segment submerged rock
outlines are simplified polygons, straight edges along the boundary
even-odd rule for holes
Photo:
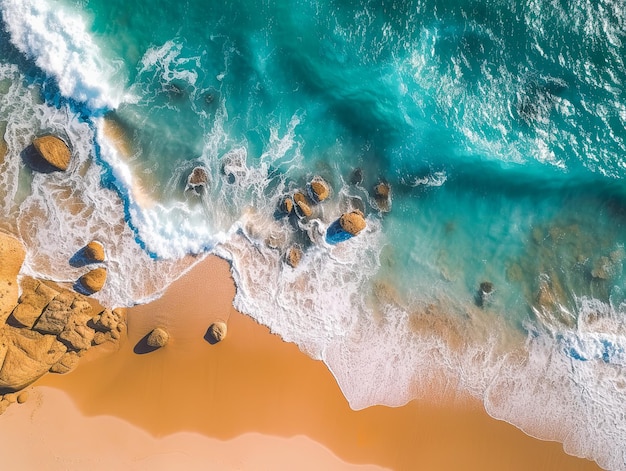
[[[85,258],[90,262],[102,262],[106,259],[104,247],[102,243],[94,240],[90,242],[84,247],[83,252]]]
[[[477,304],[482,307],[489,303],[490,300],[494,291],[494,284],[488,281],[480,282],[477,299]]]
[[[384,182],[379,182],[374,188],[374,198],[377,206],[380,211],[386,212],[390,210],[391,204],[391,188],[389,184]]]
[[[363,172],[361,168],[355,168],[351,173],[349,179],[350,183],[353,185],[360,185],[363,181]]]
[[[330,193],[330,188],[327,182],[320,177],[315,177],[309,184],[308,188],[311,198],[315,202],[321,202],[325,200],[329,197]]]
[[[33,146],[41,158],[54,168],[55,170],[66,171],[69,165],[71,156],[70,149],[64,141],[57,137],[49,135],[37,138],[33,141]]]
[[[147,345],[153,348],[159,348],[163,347],[167,344],[169,340],[169,336],[168,332],[163,329],[164,328],[157,327],[150,333],[146,341]]]
[[[100,291],[104,285],[106,281],[107,276],[107,272],[105,268],[100,267],[90,271],[81,277],[79,280],[80,285],[90,294]]]
[[[227,326],[225,322],[219,321],[212,324],[211,325],[208,330],[208,334],[216,343],[222,341],[226,337],[227,333]]]
[[[312,211],[310,207],[310,203],[307,197],[301,192],[296,192],[293,197],[295,203],[296,213],[301,217],[309,217],[312,215]]]
[[[342,229],[349,234],[353,236],[358,235],[366,226],[366,222],[363,213],[359,210],[355,210],[349,213],[345,213],[340,217],[339,222]]]

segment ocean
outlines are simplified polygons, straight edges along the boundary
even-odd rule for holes
[[[107,249],[108,284],[95,297],[110,307],[149,302],[208,253],[229,259],[237,288],[235,306],[329,367],[354,410],[377,404],[398,406],[438,388],[458,389],[481,399],[490,415],[509,422],[536,437],[560,440],[568,453],[592,459],[606,469],[626,469],[626,287],[623,266],[626,255],[626,95],[626,6],[618,0],[556,0],[256,1],[0,0],[2,27],[0,46],[0,125],[6,149],[0,161],[0,227],[17,235],[28,249],[23,273],[65,282],[75,282],[85,269],[67,262],[90,240],[99,239]],[[29,169],[24,154],[34,137],[46,134],[58,135],[70,145],[73,159],[67,172],[41,173]],[[284,200],[320,178],[329,184],[330,197],[318,203],[309,199],[311,217],[284,213]],[[357,210],[363,212],[367,227],[354,237],[333,237],[340,215]],[[286,257],[293,246],[303,253],[299,264],[292,268]],[[205,183],[194,186],[189,177],[199,167]],[[379,184],[390,191],[387,197],[375,194]]]

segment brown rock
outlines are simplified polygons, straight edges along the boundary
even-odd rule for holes
[[[22,389],[30,384],[47,372],[51,366],[58,362],[67,349],[53,335],[43,335],[36,332],[24,329],[17,329],[7,326],[4,331],[4,341],[7,347],[0,373],[0,391],[16,391]]]
[[[105,252],[104,247],[102,243],[94,240],[88,243],[84,248],[84,255],[87,260],[91,262],[101,262],[105,261],[106,255],[105,257]]]
[[[301,248],[297,246],[293,246],[289,248],[289,249],[286,255],[286,260],[288,264],[294,268],[298,266],[301,260],[303,254]]]
[[[221,321],[219,321],[212,324],[211,325],[208,330],[208,333],[212,339],[216,342],[220,342],[226,337],[227,333],[227,324]]]
[[[67,325],[85,325],[93,316],[93,309],[89,303],[81,296],[68,290],[64,290],[57,295],[48,305],[33,327],[34,330],[44,333],[58,335],[65,330]]]
[[[69,320],[64,329],[58,336],[58,339],[67,345],[68,349],[76,350],[77,351],[86,350],[91,346],[95,333],[93,329],[87,326],[83,319],[81,320],[74,317]]]
[[[77,367],[80,358],[77,352],[67,352],[61,356],[58,362],[51,366],[49,371],[53,373],[60,374],[65,374],[73,370]]]
[[[192,171],[188,178],[188,184],[191,186],[205,185],[208,180],[208,174],[207,170],[203,167],[195,167]]]
[[[309,183],[309,188],[312,199],[317,202],[321,202],[328,198],[330,194],[330,188],[328,184],[320,177],[316,177]]]
[[[374,197],[379,210],[384,211],[389,211],[391,203],[391,186],[387,183],[382,182],[377,184],[374,188]]]
[[[49,135],[37,138],[33,141],[33,146],[41,157],[53,167],[58,170],[64,171],[68,168],[70,161],[71,153],[66,143],[57,137]]]
[[[340,217],[339,222],[342,229],[352,235],[356,235],[362,231],[366,226],[366,222],[364,216],[362,212],[358,210],[355,210],[349,213],[345,213]]]
[[[57,290],[33,278],[27,277],[21,282],[22,293],[20,297],[19,302],[12,313],[12,317],[21,325],[28,328],[32,328],[46,307],[59,293]]]
[[[309,217],[312,215],[312,211],[310,207],[310,203],[304,194],[300,192],[295,193],[293,198],[296,206],[298,215],[302,217]]]
[[[285,197],[282,202],[281,205],[281,210],[287,214],[291,214],[294,205],[293,200],[289,197]]]
[[[101,290],[106,280],[107,275],[106,268],[100,267],[90,271],[84,275],[79,279],[80,284],[83,286],[88,293],[92,294]]]
[[[150,333],[147,339],[147,345],[154,348],[159,348],[164,346],[168,343],[169,339],[169,335],[163,328],[157,327]]]
[[[18,301],[19,289],[18,291],[17,277],[25,257],[25,251],[20,241],[10,235],[0,232],[0,327],[5,324],[6,320],[13,310]]]
[[[100,331],[105,332],[110,331],[116,329],[118,325],[122,322],[125,316],[122,310],[118,308],[113,310],[106,309],[94,318],[94,327]]]

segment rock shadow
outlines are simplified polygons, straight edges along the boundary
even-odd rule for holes
[[[40,173],[44,173],[48,174],[60,171],[59,169],[55,167],[45,160],[32,144],[24,149],[20,154],[23,161],[28,167],[35,171]]]
[[[206,341],[211,345],[215,345],[216,344],[220,342],[214,338],[211,334],[210,331],[211,327],[209,326],[206,331],[203,338]]]
[[[147,354],[153,352],[160,347],[153,347],[148,344],[148,339],[151,332],[149,332],[142,338],[138,342],[133,349],[133,353],[140,355]]]
[[[83,267],[90,264],[99,263],[87,256],[87,247],[82,247],[69,259],[69,263],[72,267],[77,268]]]

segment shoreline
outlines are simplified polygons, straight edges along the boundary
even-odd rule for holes
[[[309,358],[293,344],[287,343],[231,306],[235,290],[227,261],[210,255],[169,287],[163,297],[151,303],[131,308],[128,314],[128,338],[117,353],[106,356],[88,352],[74,372],[64,376],[48,375],[35,383],[64,391],[84,416],[114,416],[142,429],[154,437],[164,437],[181,432],[190,432],[224,441],[253,433],[285,439],[303,436],[329,451],[345,463],[376,466],[399,471],[419,468],[440,470],[465,469],[500,469],[505,462],[509,470],[546,469],[593,470],[600,469],[594,462],[566,455],[560,443],[541,441],[527,435],[508,423],[491,418],[477,400],[463,396],[415,402],[396,408],[376,406],[359,411],[350,409],[333,376],[323,363]],[[157,326],[166,327],[172,339],[164,348],[147,354],[133,353],[133,349],[143,336]],[[209,325],[219,319],[228,321],[229,337],[212,346],[203,338]],[[304,462],[315,460],[301,457]]]

